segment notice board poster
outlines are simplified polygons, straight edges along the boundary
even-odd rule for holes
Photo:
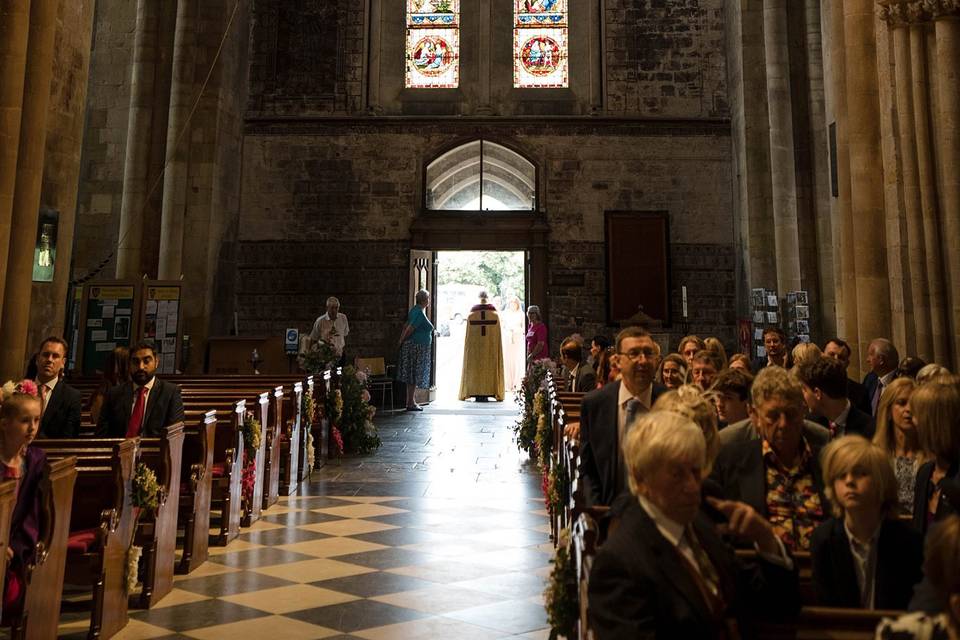
[[[82,341],[82,352],[81,369],[86,375],[102,371],[108,355],[118,346],[130,346],[132,337],[137,288],[133,283],[91,283],[84,286],[84,303],[81,315],[83,322],[81,335]]]
[[[154,342],[158,361],[157,374],[173,374],[177,372],[179,365],[181,326],[181,286],[179,282],[167,282],[147,281],[145,285],[145,291],[141,326],[143,338]]]

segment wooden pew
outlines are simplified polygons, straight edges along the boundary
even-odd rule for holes
[[[5,576],[8,562],[7,555],[7,550],[9,546],[9,537],[13,512],[15,504],[17,488],[17,483],[13,480],[8,480],[4,481],[0,481],[0,574]],[[0,618],[2,614],[3,593],[4,585],[0,582]]]
[[[269,402],[268,407],[268,419],[262,422],[263,427],[262,435],[264,454],[264,469],[261,507],[264,511],[279,501],[280,474],[281,433],[284,431],[283,424],[284,391],[282,386],[278,386],[268,393]]]
[[[63,589],[73,494],[77,474],[75,457],[48,460],[40,486],[41,516],[39,535],[34,564],[26,568],[25,579],[24,605],[19,617],[11,621],[10,638],[15,639],[56,638],[60,615],[60,608]],[[5,481],[0,486],[0,506],[6,499],[16,497]],[[8,531],[9,518],[8,514],[4,525],[1,520],[5,537]],[[7,564],[5,548],[3,554],[3,565]]]
[[[77,475],[73,495],[64,583],[89,585],[93,592],[89,638],[109,638],[125,626],[128,619],[128,599],[126,575],[127,555],[133,538],[135,517],[131,502],[131,482],[135,468],[138,445],[137,439],[126,439],[107,446],[84,447],[82,439],[68,441],[38,440],[33,444],[45,447],[49,458],[77,456]],[[76,444],[72,448],[56,445],[67,442]]]
[[[139,600],[139,607],[148,609],[172,590],[176,548],[181,478],[181,466],[184,431],[183,422],[165,427],[164,435],[158,438],[141,438],[139,461],[155,472],[161,491],[157,509],[152,513],[141,513],[136,537],[138,545],[143,548],[143,586]]]
[[[175,571],[179,574],[188,574],[208,559],[210,516],[217,415],[216,410],[209,410],[199,416],[187,415],[191,426],[185,428],[180,485],[179,510],[177,528],[183,531],[182,554]]]

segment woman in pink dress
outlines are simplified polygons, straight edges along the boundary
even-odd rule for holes
[[[527,310],[527,314],[530,324],[526,336],[526,359],[528,367],[535,362],[550,358],[549,352],[547,326],[543,323],[539,306],[534,305],[530,305]]]

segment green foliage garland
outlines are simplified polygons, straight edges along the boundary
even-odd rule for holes
[[[519,393],[515,396],[521,415],[514,427],[518,448],[532,455],[536,444],[537,428],[537,417],[535,413],[535,402],[536,394],[541,388],[548,372],[552,370],[554,364],[549,360],[542,360],[532,364],[528,369],[527,373],[522,382]]]
[[[566,528],[560,532],[558,544],[552,562],[553,566],[544,595],[546,614],[551,628],[550,639],[554,640],[560,637],[571,638],[575,637],[579,610],[577,601],[578,595],[578,588],[576,570],[569,551],[570,541],[570,529]]]
[[[323,341],[318,341],[315,345],[302,356],[302,366],[308,373],[318,374],[322,373],[338,361],[339,357],[332,345]]]
[[[329,394],[325,408],[332,425],[336,425],[340,432],[344,443],[344,451],[348,454],[369,454],[381,446],[381,441],[373,421],[377,409],[369,403],[370,395],[367,389],[367,375],[351,366],[346,366],[340,379],[340,388],[334,393]]]
[[[553,425],[548,409],[546,395],[542,388],[536,392],[534,399],[534,415],[536,419],[537,428],[535,438],[538,465],[541,473],[545,473],[549,470],[553,441]]]
[[[244,447],[245,451],[250,452],[251,458],[255,458],[255,452],[259,449],[261,437],[261,422],[257,420],[252,412],[248,411],[244,415],[243,427]]]
[[[138,462],[136,469],[135,474],[132,480],[132,490],[131,501],[133,506],[145,511],[155,511],[158,507],[161,490],[155,474],[144,462]]]

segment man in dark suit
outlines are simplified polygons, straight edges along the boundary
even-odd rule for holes
[[[839,338],[833,338],[826,342],[823,354],[839,361],[843,365],[845,373],[849,370],[850,360],[851,362],[852,351],[848,343]],[[870,399],[864,386],[859,382],[848,377],[847,380],[847,397],[856,408],[865,413],[870,414],[871,412]]]
[[[37,370],[36,381],[41,400],[42,416],[38,438],[69,438],[78,436],[81,418],[82,393],[63,382],[60,378],[65,365],[68,346],[64,340],[55,336],[50,336],[43,341],[35,359]]]
[[[621,441],[629,426],[637,416],[648,411],[656,398],[667,389],[652,381],[660,361],[660,348],[647,331],[639,327],[628,327],[619,333],[616,340],[617,362],[621,372],[621,380],[607,385],[586,395],[582,401],[580,426],[581,448],[580,460],[582,477],[588,481],[588,494],[593,505],[612,505],[615,499],[626,488],[626,476],[622,458]]]
[[[593,368],[583,361],[583,348],[580,342],[569,337],[563,343],[560,350],[561,362],[566,369],[568,381],[568,389],[572,392],[580,392],[585,393],[596,389],[596,373]]]
[[[102,436],[118,438],[142,436],[158,437],[164,427],[183,421],[184,411],[179,387],[175,384],[156,378],[157,359],[152,343],[147,342],[136,345],[130,352],[129,363],[132,381],[114,387],[107,392],[97,432]]]
[[[804,364],[797,369],[797,376],[803,387],[804,398],[813,420],[829,429],[833,438],[840,437],[847,434],[857,434],[871,440],[875,432],[874,418],[854,407],[846,395],[846,374],[842,364],[834,358],[823,356],[817,360]]]
[[[869,344],[866,360],[870,370],[863,379],[863,383],[870,402],[871,415],[876,417],[877,407],[884,388],[890,384],[896,377],[897,369],[899,362],[899,354],[892,342],[884,338],[877,338]]]
[[[618,526],[601,547],[590,573],[588,596],[591,626],[599,640],[635,640],[639,638],[709,638],[751,636],[750,623],[761,617],[786,619],[799,609],[798,580],[792,562],[770,525],[747,504],[707,498],[711,506],[725,517],[725,532],[750,542],[759,553],[757,562],[741,563],[701,509],[701,471],[706,463],[706,445],[701,429],[683,416],[667,412],[653,412],[641,417],[625,439],[625,454],[631,494]]]
[[[808,550],[813,529],[826,517],[828,511],[819,462],[820,448],[805,438],[804,416],[806,412],[801,384],[787,371],[779,367],[767,367],[758,374],[751,388],[751,420],[762,439],[735,441],[723,446],[715,462],[711,478],[720,485],[726,498],[745,502],[771,521],[779,537],[790,550]]]
[[[763,357],[755,358],[753,362],[753,373],[756,374],[762,369],[770,365],[774,365],[789,369],[793,365],[791,356],[787,348],[787,340],[786,335],[783,330],[776,326],[771,326],[764,329],[763,335],[764,347],[767,354]]]

